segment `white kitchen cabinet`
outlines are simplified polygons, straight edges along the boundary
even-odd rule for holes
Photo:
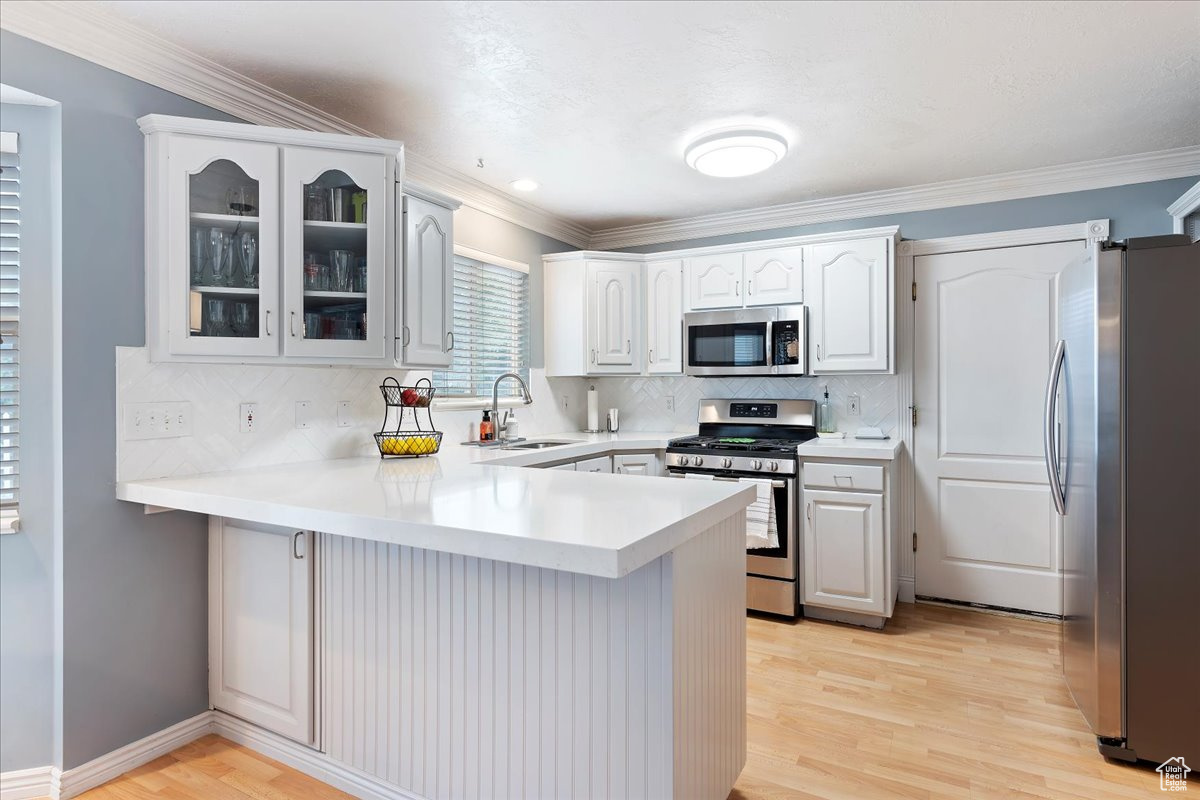
[[[572,471],[576,471],[576,462],[568,462],[570,463],[561,464],[548,467],[546,468],[552,470]]]
[[[638,373],[642,365],[640,276],[641,268],[639,264],[626,262],[587,261],[588,320],[588,337],[591,360],[590,373]]]
[[[814,605],[878,615],[884,614],[886,607],[884,504],[883,494],[805,489],[804,494],[805,511],[804,560],[804,603]]]
[[[600,457],[580,460],[575,462],[574,466],[578,472],[606,473],[613,473],[613,456],[604,456]]]
[[[312,533],[211,517],[209,531],[209,701],[212,706],[308,745],[314,742],[314,678],[315,644],[313,610],[315,538]]]
[[[645,372],[649,374],[680,374],[682,369],[683,263],[680,259],[651,261],[646,264],[645,279],[646,296],[645,301],[646,340],[647,352]]]
[[[458,204],[448,198],[433,196],[405,195],[402,226],[404,233],[404,277],[401,294],[396,305],[404,310],[401,326],[402,361],[405,365],[439,367],[451,365],[453,346],[453,299],[454,269],[453,214]]]
[[[803,268],[803,247],[795,246],[751,251],[745,252],[743,276],[745,285],[744,303],[746,307],[800,304],[804,303]]]
[[[804,257],[809,315],[809,356],[812,374],[886,372],[891,368],[893,284],[892,273],[894,239],[881,237],[809,245]]]
[[[743,305],[743,255],[739,253],[718,253],[686,259],[686,266],[688,293],[688,309],[693,310],[739,307]]]
[[[653,453],[639,453],[637,454],[617,454],[612,456],[613,467],[612,471],[617,474],[647,476],[660,476],[659,458]]]
[[[383,366],[396,362],[393,344],[402,307],[392,299],[402,257],[395,211],[403,144],[384,140],[150,114],[138,120],[146,139],[146,337],[151,359],[229,363],[357,364]]]
[[[148,209],[148,223],[159,246],[148,254],[148,279],[157,297],[148,302],[148,320],[153,318],[155,341],[166,331],[166,350],[173,354],[203,356],[275,356],[279,351],[280,222],[278,149],[273,145],[254,142],[229,142],[201,137],[177,136],[157,141],[146,157],[154,160],[154,196],[166,201]],[[249,270],[243,268],[244,259],[253,258]]]
[[[314,357],[336,361],[343,359],[383,361],[388,354],[388,332],[386,322],[388,266],[387,251],[390,176],[388,158],[382,154],[342,152],[319,148],[284,147],[283,152],[283,175],[284,353],[289,356]]]

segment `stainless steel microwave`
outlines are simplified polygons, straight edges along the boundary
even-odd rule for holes
[[[769,376],[804,375],[807,371],[806,308],[802,305],[691,312],[684,315],[685,333],[684,337],[685,373],[694,376],[723,376],[756,375]]]

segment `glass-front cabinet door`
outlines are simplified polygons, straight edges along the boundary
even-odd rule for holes
[[[383,359],[388,351],[386,311],[388,190],[391,180],[389,159],[385,155],[302,148],[284,148],[283,205],[284,353],[295,356]]]
[[[171,353],[188,355],[269,356],[279,354],[278,223],[278,148],[268,144],[178,136],[169,139],[167,200],[169,217],[168,337]]]

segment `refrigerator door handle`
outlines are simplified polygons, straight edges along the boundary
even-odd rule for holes
[[[1057,420],[1058,390],[1065,358],[1065,340],[1059,339],[1056,345],[1051,365],[1045,401],[1044,434],[1044,449],[1047,472],[1055,507],[1059,516],[1065,516],[1065,496],[1061,481],[1059,466],[1059,442]]]

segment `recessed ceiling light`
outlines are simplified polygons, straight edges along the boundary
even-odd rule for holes
[[[509,185],[515,190],[525,192],[534,191],[540,186],[536,181],[527,178],[523,178],[512,181]]]
[[[737,129],[714,132],[700,137],[687,146],[685,153],[686,164],[704,174],[717,177],[738,177],[758,173],[771,167],[786,155],[788,148],[787,141],[780,135],[771,131],[756,129]]]

